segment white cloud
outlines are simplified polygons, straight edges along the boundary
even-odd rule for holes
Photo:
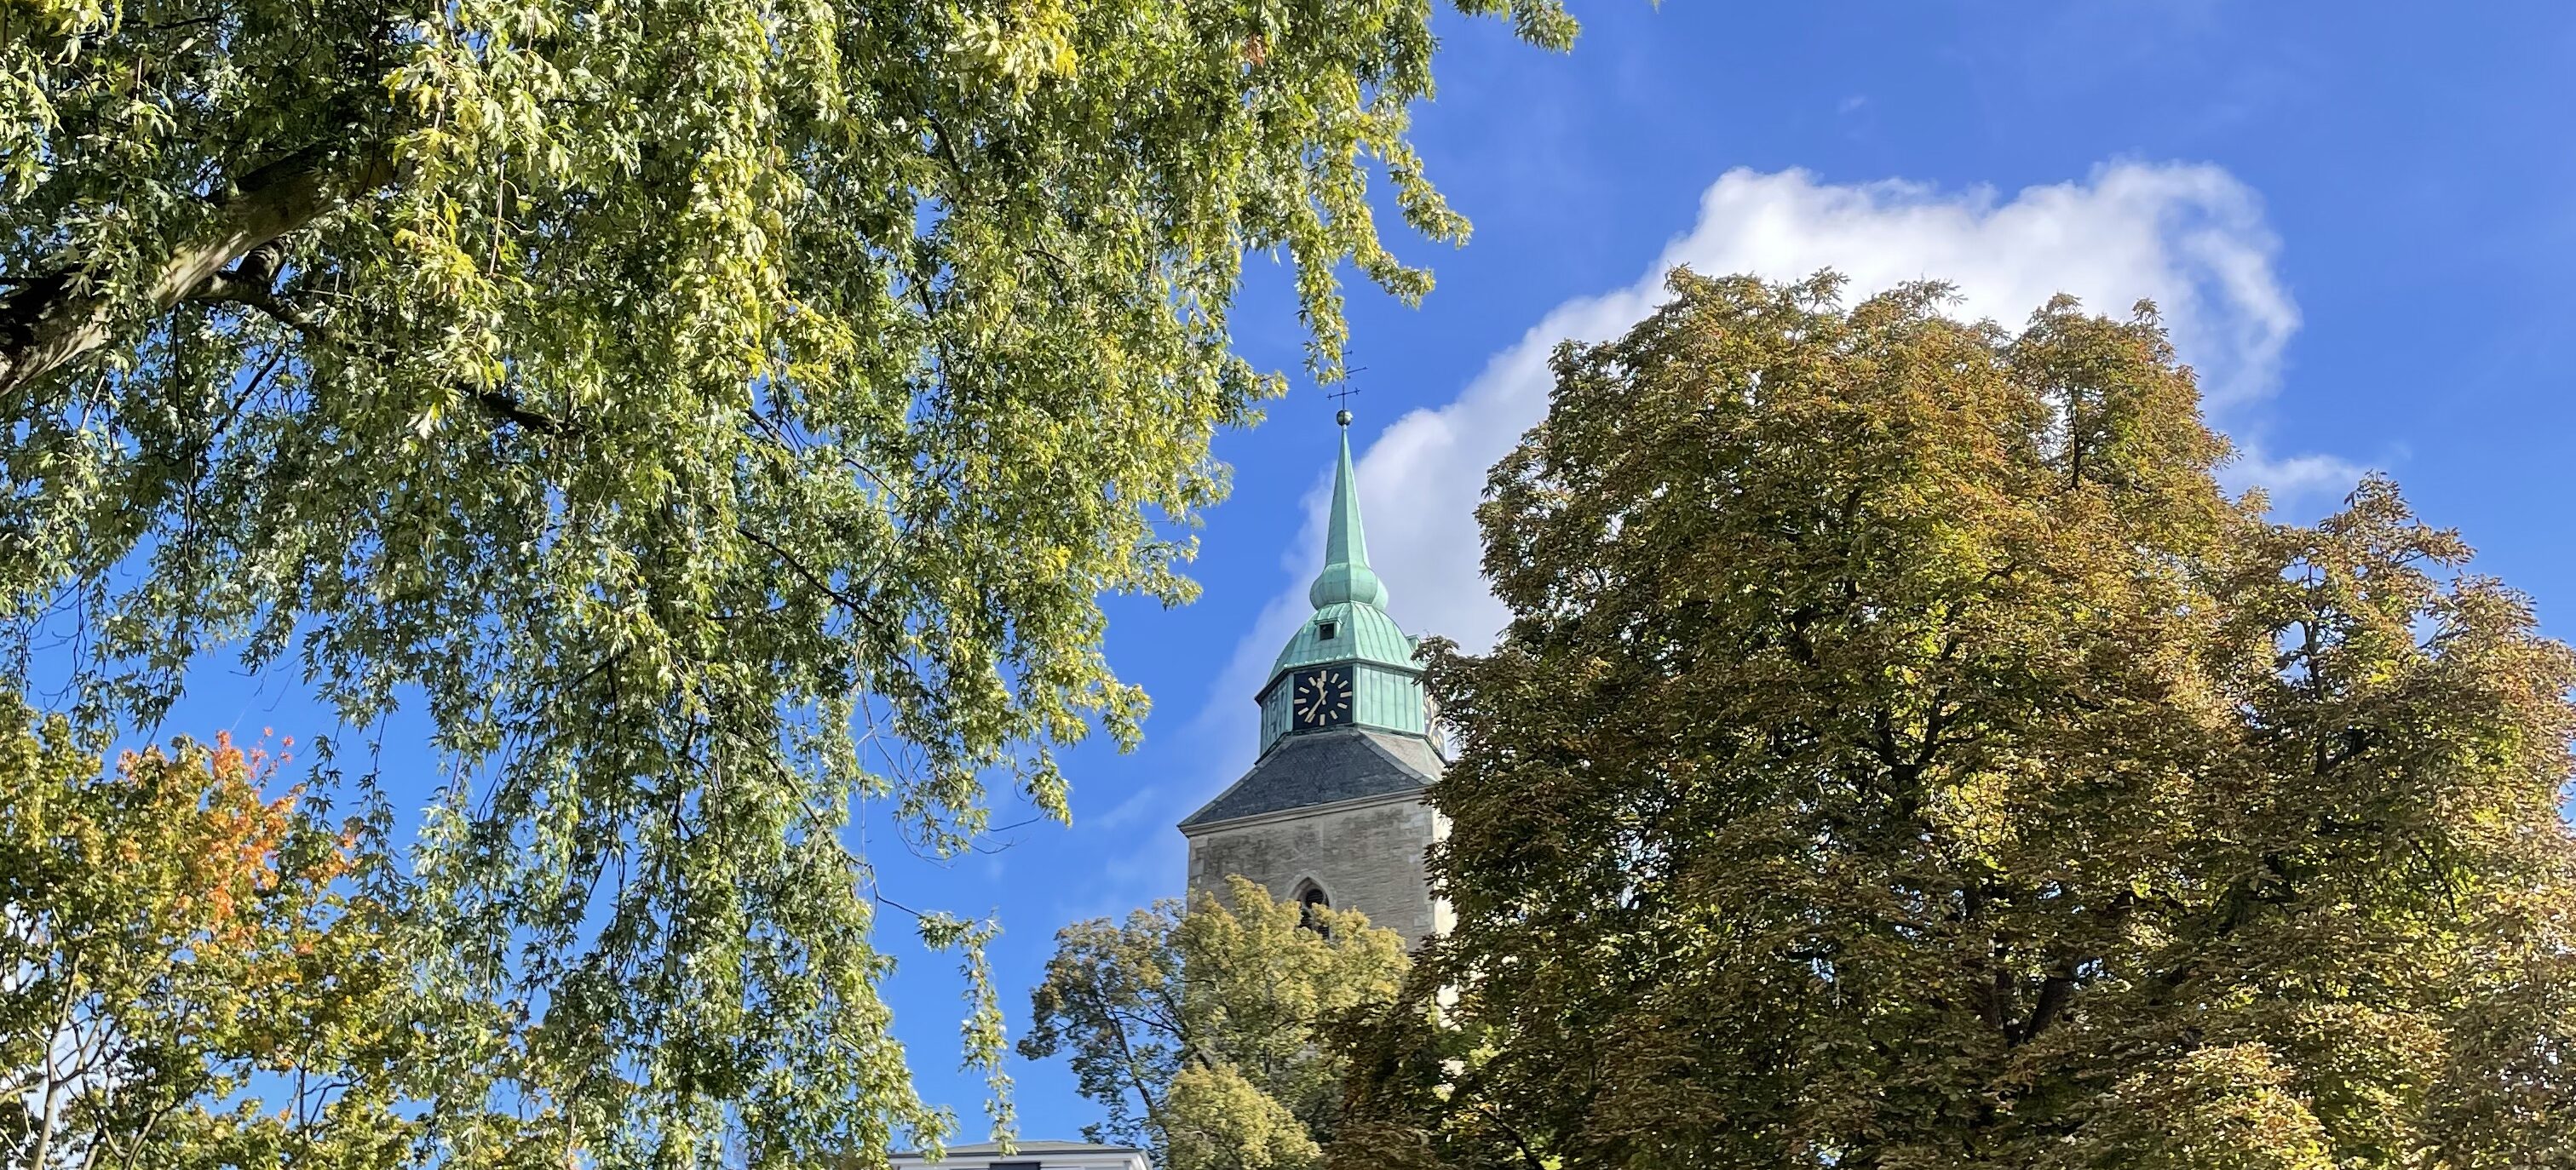
[[[1371,557],[1392,595],[1389,608],[1407,631],[1441,633],[1473,648],[1488,644],[1506,618],[1480,575],[1481,547],[1472,516],[1488,468],[1546,411],[1549,353],[1560,340],[1602,341],[1616,336],[1663,300],[1663,275],[1679,264],[1710,274],[1749,272],[1785,281],[1831,267],[1847,276],[1846,303],[1904,282],[1937,278],[1956,286],[1958,315],[2017,325],[2055,293],[2071,293],[2095,311],[2122,315],[2139,299],[2155,300],[2182,358],[2194,364],[2211,411],[2225,423],[2276,389],[2283,348],[2301,321],[2273,268],[2279,244],[2254,193],[2219,166],[2121,163],[2100,167],[2085,181],[2027,188],[2006,202],[1986,187],[1953,193],[1902,180],[1834,186],[1804,171],[1726,173],[1704,193],[1697,225],[1667,246],[1641,278],[1624,289],[1562,303],[1499,354],[1447,405],[1400,417],[1371,442],[1357,464]],[[1308,523],[1287,548],[1288,579],[1234,652],[1193,732],[1219,749],[1209,792],[1249,761],[1252,741],[1250,696],[1276,649],[1308,612],[1303,592],[1320,558],[1323,489],[1308,499]],[[2241,434],[2245,455],[2229,478],[2264,485],[2284,496],[2350,484],[2357,468],[2326,455],[2269,458]]]
[[[2213,405],[2237,403],[2271,391],[2282,348],[2299,323],[2298,311],[2271,271],[2278,245],[2252,192],[2218,167],[2122,164],[2100,168],[2088,182],[2032,187],[2001,205],[1990,188],[1949,194],[1902,180],[1847,186],[1823,185],[1802,170],[1764,175],[1738,169],[1722,177],[1704,194],[1698,226],[1667,248],[1645,280],[1602,301],[1641,310],[1620,317],[1622,326],[1660,298],[1662,273],[1679,263],[1713,274],[1749,272],[1776,279],[1796,279],[1828,266],[1850,276],[1852,300],[1909,280],[1940,279],[1958,286],[1961,315],[2016,324],[2058,291],[2072,293],[2096,311],[2120,314],[2141,297],[2157,301],[2181,351],[2199,366]]]
[[[2276,458],[2267,454],[2257,442],[2238,437],[2239,459],[2223,471],[2221,478],[2233,486],[2260,485],[2277,501],[2336,495],[2350,491],[2367,468],[2336,456],[2316,453]]]

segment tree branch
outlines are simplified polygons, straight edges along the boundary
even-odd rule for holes
[[[243,174],[201,238],[177,247],[154,274],[142,295],[156,312],[195,298],[238,300],[270,312],[275,305],[256,269],[225,270],[285,235],[302,228],[355,197],[393,182],[396,172],[392,156],[376,151],[354,155],[335,146],[315,145]],[[75,264],[30,278],[0,297],[0,394],[14,391],[109,344],[118,305],[95,284],[98,275]]]
[[[343,352],[353,352],[292,305],[279,299],[271,289],[280,259],[276,241],[269,242],[244,255],[235,268],[214,274],[205,285],[184,299],[197,302],[230,303],[248,306],[299,332],[310,344],[335,345]],[[528,408],[521,398],[497,388],[473,392],[477,403],[496,419],[553,438],[576,430],[554,416]],[[393,356],[379,347],[370,347],[364,356],[388,364]]]
[[[2024,1044],[2036,1038],[2062,1015],[2074,991],[2076,982],[2074,965],[2070,962],[2062,965],[2046,977],[2036,998],[2036,1002],[2027,1021],[2012,1038],[2014,1044]]]
[[[1121,1069],[1125,1071],[1131,1086],[1143,1103],[1148,1121],[1158,1129],[1162,1126],[1161,1102],[1157,1100],[1145,1078],[1143,1065],[1130,1041],[1125,1027],[1096,986],[1084,985],[1078,991],[1092,1000],[1093,1007],[1098,1011],[1119,1051]],[[1187,1047],[1184,1041],[1180,1046]]]
[[[564,424],[550,415],[527,409],[517,398],[498,390],[486,390],[477,395],[477,401],[495,417],[531,431],[548,436],[558,436],[567,430]]]

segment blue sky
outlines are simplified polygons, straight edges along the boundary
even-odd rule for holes
[[[1360,290],[1352,303],[1361,476],[1372,550],[1407,629],[1480,642],[1497,614],[1474,579],[1470,505],[1485,467],[1544,406],[1534,361],[1560,335],[1606,336],[1644,309],[1663,263],[1791,276],[1832,264],[1870,286],[1919,276],[1957,280],[1969,311],[2013,323],[2058,288],[2109,311],[2152,295],[2209,381],[2215,419],[2253,452],[2238,479],[2272,484],[2284,515],[2313,517],[2368,467],[2395,473],[2426,517],[2464,529],[2488,571],[2532,593],[2550,630],[2576,632],[2576,567],[2565,518],[2576,455],[2576,199],[2569,112],[2576,109],[2576,7],[2549,3],[2422,6],[2232,2],[2017,4],[1883,0],[1837,5],[1591,0],[1576,50],[1556,57],[1514,43],[1500,24],[1445,18],[1440,99],[1417,112],[1418,141],[1434,178],[1477,227],[1463,251],[1397,239],[1398,252],[1436,268],[1439,289],[1417,310]],[[1203,530],[1202,601],[1181,611],[1118,603],[1108,647],[1115,667],[1156,699],[1143,749],[1123,757],[1098,744],[1073,754],[1076,825],[1016,829],[997,851],[932,865],[873,833],[885,889],[907,903],[1000,917],[995,963],[1016,1031],[1056,927],[1179,892],[1184,848],[1172,826],[1250,762],[1256,677],[1294,620],[1321,541],[1314,523],[1332,451],[1331,404],[1302,383],[1261,428],[1221,439],[1237,488]],[[926,1093],[956,1105],[973,1133],[981,1084],[954,1071],[960,986],[946,959],[911,955],[891,990]],[[170,731],[323,732],[289,686],[205,670]],[[1294,370],[1301,338],[1277,271],[1261,263],[1236,319],[1240,347],[1259,364]],[[1013,1063],[1024,1137],[1067,1137],[1096,1115],[1059,1066]]]

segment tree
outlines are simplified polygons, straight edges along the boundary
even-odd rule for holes
[[[1458,925],[1417,963],[1408,1007],[1356,1036],[1355,1114],[1337,1166],[2476,1167],[2576,1165],[2576,849],[2557,811],[2569,774],[2576,656],[2536,632],[2526,598],[2467,569],[2468,547],[2411,515],[2393,482],[2374,476],[2318,525],[2270,523],[2260,493],[2229,499],[2211,477],[2228,456],[2149,308],[2113,321],[2053,300],[2018,334],[1944,318],[1939,285],[1912,286],[1842,309],[1832,276],[1786,286],[1677,273],[1670,302],[1618,341],[1560,348],[1550,413],[1492,473],[1482,521],[1488,572],[1514,620],[1488,655],[1440,651],[1430,676],[1461,751],[1430,797],[1455,827],[1432,864]]]
[[[1321,1039],[1343,1020],[1391,1000],[1409,964],[1401,938],[1357,913],[1273,900],[1257,883],[1231,876],[1225,900],[1200,891],[1186,909],[1170,900],[1132,914],[1122,926],[1101,918],[1066,927],[1033,999],[1033,1025],[1018,1047],[1031,1060],[1067,1054],[1082,1094],[1103,1106],[1109,1119],[1084,1131],[1092,1141],[1125,1141],[1147,1149],[1165,1170],[1301,1170],[1315,1165],[1340,1113],[1344,1062]]]
[[[125,755],[108,777],[60,717],[39,724],[16,698],[0,699],[0,973],[0,1154],[28,1170],[103,1167],[395,1166],[409,1156],[413,1125],[392,1108],[400,1066],[412,1043],[408,985],[386,903],[373,893],[385,862],[376,830],[357,820],[337,824],[295,792],[269,799],[260,792],[279,761],[225,740]]]
[[[193,662],[236,647],[248,669],[295,661],[352,727],[376,728],[403,695],[425,707],[453,776],[422,842],[430,984],[521,1009],[496,1035],[450,1038],[464,1060],[432,1124],[520,1105],[557,1118],[549,1142],[607,1166],[712,1160],[731,1134],[760,1165],[880,1152],[898,1135],[935,1143],[949,1123],[914,1097],[881,1002],[870,873],[842,840],[855,801],[889,807],[925,850],[953,851],[987,825],[986,783],[1066,817],[1054,749],[1099,728],[1132,743],[1145,700],[1102,659],[1103,591],[1184,600],[1190,525],[1224,485],[1208,443],[1282,385],[1228,352],[1228,312],[1246,249],[1287,253],[1320,376],[1339,368],[1341,263],[1406,300],[1429,288],[1379,240],[1369,177],[1382,171],[1405,223],[1438,241],[1464,238],[1406,143],[1407,107],[1431,91],[1430,6],[1405,0],[1290,6],[1190,0],[720,0],[716,2],[175,0],[33,0],[0,12],[0,469],[0,617],[19,647],[77,625],[86,718],[152,724]],[[1551,47],[1573,35],[1556,0],[1452,0]],[[980,932],[933,915],[926,936],[970,946]],[[461,1132],[438,1139],[454,1158],[505,1143]],[[979,1027],[972,1053],[996,1060],[1000,1037]]]

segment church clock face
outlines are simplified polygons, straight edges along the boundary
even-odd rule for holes
[[[1348,668],[1328,667],[1304,672],[1294,677],[1291,684],[1291,712],[1295,727],[1303,729],[1325,728],[1346,723],[1352,718],[1353,698],[1351,677]]]

